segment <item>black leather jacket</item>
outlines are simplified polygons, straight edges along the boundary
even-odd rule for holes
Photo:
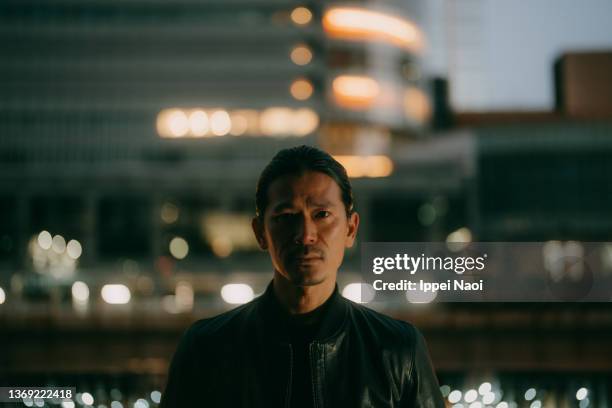
[[[330,300],[330,305],[322,319],[319,334],[309,347],[314,402],[316,408],[365,407],[445,407],[422,335],[409,323],[390,318],[342,297],[336,288]],[[226,408],[253,407],[279,408],[289,407],[292,373],[292,351],[272,303],[274,295],[270,284],[265,293],[251,302],[223,314],[194,323],[183,336],[171,363],[167,385],[160,406],[166,408],[201,407],[222,407]]]

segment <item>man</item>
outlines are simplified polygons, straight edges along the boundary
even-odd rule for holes
[[[339,296],[336,279],[346,248],[353,246],[359,225],[359,216],[353,207],[352,191],[345,169],[327,153],[312,147],[301,146],[280,151],[265,168],[259,179],[256,194],[256,216],[251,223],[260,248],[269,253],[274,271],[273,279],[263,295],[242,306],[218,316],[198,321],[184,335],[171,364],[167,386],[162,399],[161,407],[339,407],[440,407],[444,405],[423,338],[415,328],[406,322],[395,320]]]

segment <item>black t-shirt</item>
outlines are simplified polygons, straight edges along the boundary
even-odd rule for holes
[[[309,353],[309,345],[316,337],[319,330],[322,317],[328,308],[330,303],[331,298],[315,309],[307,313],[303,314],[291,315],[276,300],[277,306],[282,310],[281,314],[286,324],[288,339],[292,347],[291,394],[290,408],[312,408],[314,405],[312,375],[312,370]]]

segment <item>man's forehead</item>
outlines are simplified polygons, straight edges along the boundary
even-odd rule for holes
[[[275,207],[280,205],[284,206],[298,200],[304,200],[309,205],[327,206],[342,203],[340,188],[334,179],[326,174],[319,172],[308,172],[296,175],[289,175],[280,177],[270,184],[268,191],[269,204]]]

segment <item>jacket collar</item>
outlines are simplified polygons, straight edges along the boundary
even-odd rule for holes
[[[318,331],[315,337],[315,341],[322,342],[333,342],[337,337],[341,335],[346,325],[346,321],[348,317],[348,305],[346,300],[340,294],[336,283],[333,293],[326,302]],[[281,342],[286,342],[288,337],[288,323],[286,313],[282,310],[279,302],[273,290],[272,280],[268,285],[264,293],[259,298],[259,316],[267,335]]]

